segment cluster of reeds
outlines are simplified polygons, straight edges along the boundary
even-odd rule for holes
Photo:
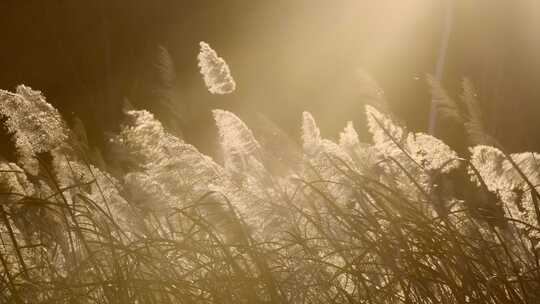
[[[166,130],[148,111],[126,110],[126,119],[119,134],[112,137],[106,158],[88,145],[80,122],[70,128],[39,93],[21,85],[15,93],[0,91],[0,111],[17,147],[17,160],[0,162],[0,303],[400,303],[538,303],[540,299],[540,271],[538,253],[540,217],[538,186],[540,179],[535,153],[507,154],[487,143],[471,148],[470,155],[460,156],[431,135],[407,132],[382,106],[365,106],[369,130],[374,137],[371,143],[361,143],[351,122],[346,126],[338,143],[322,138],[312,115],[304,112],[302,127],[302,147],[272,148],[268,141],[260,139],[234,114],[219,109],[213,112],[219,131],[223,160],[220,164]],[[436,85],[432,86],[442,109],[470,124],[475,139],[482,131],[472,111],[463,110]],[[465,100],[473,98],[466,84]]]

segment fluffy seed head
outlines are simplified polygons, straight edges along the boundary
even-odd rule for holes
[[[219,57],[215,50],[214,50],[205,42],[200,42],[200,51],[198,55],[198,64],[205,83],[210,93],[215,94],[230,94],[235,90],[236,84],[231,74],[229,67],[223,58]]]

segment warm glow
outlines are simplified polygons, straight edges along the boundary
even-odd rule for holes
[[[473,304],[540,304],[540,158],[538,137],[540,105],[540,2],[531,0],[283,0],[261,1],[233,0],[164,1],[102,0],[94,1],[0,1],[0,254],[0,303],[27,304]]]

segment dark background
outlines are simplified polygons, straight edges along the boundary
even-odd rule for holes
[[[159,1],[142,0],[44,1],[0,0],[0,88],[12,90],[21,82],[44,92],[48,101],[57,107],[69,122],[77,115],[84,121],[94,144],[102,144],[104,131],[113,131],[118,127],[123,99],[128,98],[136,107],[154,110],[160,116],[167,115],[157,109],[152,87],[156,79],[155,64],[158,45],[166,46],[173,57],[177,74],[177,102],[188,108],[188,124],[183,131],[187,140],[207,153],[212,153],[215,134],[210,108],[222,108],[234,111],[247,120],[256,112],[264,113],[297,138],[302,110],[312,111],[326,136],[335,137],[348,119],[363,127],[363,106],[357,90],[356,68],[364,68],[377,80],[385,91],[393,111],[414,130],[426,130],[430,96],[425,80],[426,73],[433,73],[442,32],[444,8],[443,1],[422,0],[342,1],[306,0],[241,1],[237,0]],[[460,78],[464,76],[471,78],[477,87],[489,130],[511,151],[540,150],[539,130],[540,96],[540,2],[533,0],[455,0],[454,23],[443,82],[453,95],[458,95]],[[238,91],[228,96],[209,95],[198,72],[196,57],[200,40],[209,42],[228,63],[238,84]],[[441,121],[437,133],[455,146],[463,146],[460,127]],[[0,145],[7,146],[4,136]]]

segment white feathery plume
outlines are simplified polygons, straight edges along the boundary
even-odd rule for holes
[[[478,172],[478,173],[484,182],[489,191],[496,193],[497,191],[511,186],[502,178],[504,174],[503,164],[505,160],[504,153],[498,149],[494,147],[482,145],[478,145],[469,149],[471,154],[470,158],[470,162]],[[467,168],[472,181],[480,185],[480,181],[472,168]]]
[[[34,194],[35,190],[33,184],[29,182],[26,175],[22,169],[18,165],[14,163],[0,162],[0,191],[5,193],[9,193],[18,196],[19,199],[23,196],[30,196]]]
[[[438,171],[442,173],[447,173],[459,166],[456,153],[440,140],[426,134],[418,133],[409,133],[392,121],[389,117],[371,106],[366,105],[368,128],[373,137],[374,147],[380,157],[391,161],[382,161],[377,165],[385,172],[385,176],[390,178],[387,182],[392,183],[412,200],[426,200],[426,194],[432,187],[432,175],[430,171]],[[435,214],[433,210],[427,204],[426,214],[430,215]],[[410,179],[414,176],[414,182]]]
[[[407,137],[407,145],[406,145],[409,155],[419,164],[424,168],[428,170],[439,170],[444,173],[446,173],[459,166],[458,156],[456,152],[450,149],[450,147],[440,140],[430,135],[422,133],[410,133]]]
[[[488,190],[498,195],[505,206],[504,210],[510,217],[518,219],[532,226],[538,225],[535,209],[535,205],[528,184],[523,178],[516,168],[507,158],[502,151],[490,146],[478,145],[470,149],[471,155],[470,162],[476,169],[484,182]],[[533,186],[534,184],[538,191],[538,185],[540,181],[540,171],[538,161],[540,157],[539,153],[526,152],[511,154],[509,156]],[[479,184],[479,180],[472,168],[469,168],[469,173],[471,180]],[[539,238],[540,236],[537,231],[526,229],[531,237]]]
[[[239,172],[247,166],[253,165],[259,168],[260,164],[257,160],[260,152],[261,146],[255,138],[252,132],[243,121],[234,114],[223,110],[216,109],[212,111],[218,130],[220,140],[219,141],[223,153],[225,168],[234,172]]]
[[[215,94],[231,94],[236,88],[236,84],[231,74],[229,67],[223,58],[219,57],[215,50],[213,50],[207,42],[200,42],[200,51],[198,55],[198,64],[205,83],[210,93]]]
[[[302,136],[304,156],[304,166],[301,174],[304,179],[323,179],[335,183],[327,183],[321,186],[330,195],[342,204],[350,198],[350,191],[338,183],[343,182],[343,175],[341,170],[345,170],[349,167],[355,167],[354,163],[351,157],[344,148],[330,140],[322,138],[320,131],[311,113],[307,112],[303,112],[302,131]],[[348,165],[343,167],[343,162]]]
[[[526,189],[528,185],[516,168],[505,156],[503,152],[494,147],[481,145],[470,148],[471,155],[470,162],[477,170],[487,186],[488,190],[495,192],[503,190],[520,189]],[[540,163],[538,163],[540,157],[539,153],[526,152],[510,154],[509,156],[519,169],[534,186],[540,184]],[[469,170],[472,180],[478,182],[475,178],[473,170]]]
[[[357,168],[365,174],[373,173],[373,169],[375,169],[376,165],[380,156],[377,152],[377,149],[372,145],[366,143],[360,142],[358,133],[354,127],[353,123],[349,121],[346,126],[344,130],[340,133],[339,146],[351,156],[354,160],[356,164]]]
[[[514,162],[519,168],[520,170],[527,178],[533,185],[540,185],[540,154],[531,152],[524,152],[522,153],[516,153],[510,154],[510,156]],[[523,184],[524,187],[526,183],[522,176],[513,165],[509,161],[505,161],[503,164],[504,173],[508,175],[508,178],[512,180],[514,184]]]
[[[389,156],[403,158],[402,154],[407,153],[411,158],[425,169],[432,170],[440,170],[443,172],[448,172],[459,165],[457,153],[440,140],[432,136],[422,133],[407,133],[389,118],[371,106],[367,105],[366,110],[369,130],[372,134],[375,147],[385,156]]]
[[[166,132],[163,126],[150,112],[143,110],[130,110],[125,113],[131,122],[123,126],[119,134],[110,140],[120,158],[130,160],[133,170],[125,174],[124,179],[128,192],[132,193],[134,197],[145,198],[153,198],[144,200],[147,208],[155,210],[165,210],[180,203],[184,203],[194,199],[208,191],[208,184],[220,177],[222,169],[211,158],[201,153],[193,146]]]
[[[340,133],[339,141],[339,145],[345,150],[347,151],[351,151],[353,150],[360,145],[360,142],[358,134],[354,127],[352,121],[349,121],[346,126],[344,130]]]
[[[304,154],[309,155],[313,155],[318,151],[320,146],[322,142],[320,131],[311,113],[304,111],[303,114],[302,126],[301,127],[302,133],[301,137],[302,137],[303,148]]]
[[[135,163],[140,164],[143,166],[156,160],[163,157],[162,148],[163,135],[165,134],[165,130],[160,122],[155,118],[153,114],[145,110],[130,110],[125,112],[130,123],[123,125],[119,134],[110,140],[114,148],[117,148],[126,154],[124,157],[131,160]]]
[[[304,154],[308,160],[321,161],[330,157],[338,158],[352,165],[352,160],[343,147],[330,140],[324,139],[321,136],[320,131],[311,113],[305,111],[303,113],[302,134],[302,138]],[[346,140],[359,143],[357,134],[351,124],[349,124],[345,132],[351,133],[345,136],[346,137],[353,137]],[[325,164],[331,167],[333,165]],[[357,139],[354,139],[355,135]]]
[[[405,139],[406,133],[401,127],[397,125],[388,117],[370,105],[365,105],[368,129],[372,135],[374,144],[377,150],[384,156],[394,156],[397,154],[401,154],[401,151],[396,144],[401,144],[404,139]]]
[[[9,132],[13,134],[16,148],[19,156],[19,161],[27,171],[33,174],[37,174],[38,166],[38,161],[34,158],[36,154],[50,151],[65,142],[68,137],[66,130],[65,124],[57,110],[47,102],[41,92],[33,90],[29,87],[20,84],[16,89],[16,93],[0,90],[0,115],[8,117],[5,123]]]

